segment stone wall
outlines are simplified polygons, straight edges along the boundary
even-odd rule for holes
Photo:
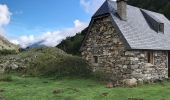
[[[112,80],[115,84],[121,84],[127,79],[135,79],[139,81],[145,81],[158,79],[163,77],[167,78],[168,74],[167,61],[167,52],[165,51],[153,51],[154,63],[154,65],[149,63],[148,64],[147,51],[138,51],[140,50],[127,51],[119,35],[114,28],[111,21],[111,17],[109,16],[105,16],[107,17],[103,17],[95,19],[92,24],[89,30],[89,34],[86,40],[82,49],[82,57],[88,61],[93,67],[93,71],[96,72],[100,72],[104,73],[108,76],[107,78],[108,80]],[[95,60],[97,56],[98,61],[96,64]]]
[[[152,51],[153,55],[153,63],[148,63],[148,59],[147,52],[152,52],[150,51],[126,51],[125,56],[128,58],[127,56],[129,56],[131,62],[130,67],[131,65],[131,71],[132,69],[131,77],[129,78],[134,78],[138,80],[139,81],[153,81],[158,79],[167,78],[168,78],[168,58],[167,54],[168,55],[166,51]]]

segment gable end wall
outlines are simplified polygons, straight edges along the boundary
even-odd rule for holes
[[[107,77],[105,78],[109,80],[109,81],[113,81],[116,84],[122,84],[123,80],[135,78],[139,81],[147,81],[154,80],[162,78],[167,78],[168,74],[167,61],[167,52],[165,51],[152,51],[154,55],[154,65],[148,63],[147,56],[147,51],[142,51],[138,50],[128,51],[126,50],[124,45],[118,34],[113,26],[111,17],[110,16],[106,16],[94,20],[89,30],[88,36],[85,41],[84,45],[82,48],[82,57],[87,60],[92,67],[94,72],[98,72],[105,73]],[[97,55],[98,59],[98,63],[95,63],[94,59]]]

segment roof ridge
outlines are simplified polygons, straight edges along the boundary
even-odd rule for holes
[[[94,17],[102,15],[110,12],[110,8],[108,2],[110,0],[106,0],[101,6],[95,13],[93,16]]]

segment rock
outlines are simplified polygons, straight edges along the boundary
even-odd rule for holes
[[[107,83],[106,88],[113,88],[113,84],[114,83],[111,82]]]
[[[127,79],[123,80],[124,85],[127,86],[132,87],[137,86],[137,80],[134,78],[130,79]]]
[[[53,91],[53,94],[59,94],[65,92],[61,89],[57,89]]]
[[[144,54],[140,54],[140,56],[144,58],[146,56]]]
[[[153,67],[154,65],[150,63],[145,63],[145,67],[148,68],[149,67]]]
[[[10,66],[12,70],[14,70],[18,68],[19,66],[13,63],[10,65]]]
[[[130,51],[126,51],[125,54],[125,56],[134,56],[134,53]]]
[[[123,68],[126,69],[128,68],[127,65],[124,65]]]

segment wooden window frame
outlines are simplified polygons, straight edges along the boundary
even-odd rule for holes
[[[164,33],[164,23],[159,23],[158,29],[159,27],[159,32],[160,32]]]
[[[98,56],[93,56],[94,60],[94,64],[95,62],[96,64],[100,61],[99,60]]]
[[[147,57],[148,63],[154,64],[154,53],[152,52],[147,52]]]

